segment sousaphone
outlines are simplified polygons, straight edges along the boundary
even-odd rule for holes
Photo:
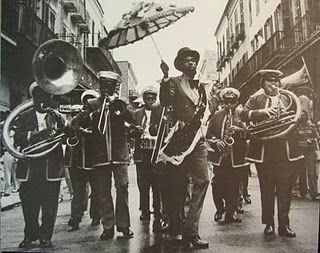
[[[38,85],[46,92],[55,95],[60,95],[65,94],[73,90],[78,84],[81,77],[83,64],[80,54],[76,48],[67,42],[62,40],[54,39],[43,43],[36,51],[33,57],[32,64],[32,69],[34,77]],[[46,155],[60,145],[65,134],[57,131],[58,135],[49,140],[44,140],[20,151],[14,146],[12,138],[10,136],[11,131],[14,130],[13,122],[18,118],[21,113],[34,107],[33,99],[31,99],[24,102],[15,108],[5,121],[3,129],[3,140],[6,147],[10,154],[19,159],[36,158]]]

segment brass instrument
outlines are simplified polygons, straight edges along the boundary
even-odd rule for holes
[[[82,59],[77,49],[65,41],[54,39],[44,43],[38,48],[33,57],[32,64],[33,75],[37,83],[44,91],[54,95],[59,95],[67,93],[74,89],[78,84],[81,77],[83,62],[82,64]],[[5,122],[3,129],[3,137],[4,143],[8,151],[15,157],[19,159],[36,158],[46,155],[60,145],[63,138],[67,137],[65,133],[61,133],[60,131],[56,131],[57,135],[48,140],[44,140],[34,144],[20,151],[15,148],[9,134],[12,129],[14,128],[12,123],[19,117],[19,114],[34,107],[34,103],[32,99],[30,99],[21,104],[14,109]],[[67,142],[73,146],[78,140],[70,138]]]
[[[123,115],[123,114],[127,108],[127,106],[126,102],[120,99],[115,99],[111,100],[110,101],[108,97],[104,97],[103,103],[102,105],[101,112],[99,117],[98,126],[97,126],[100,133],[105,134],[107,127],[107,119],[110,112],[117,116],[119,116]],[[104,123],[103,121],[104,115],[105,116]],[[108,110],[105,109],[108,108]]]
[[[231,146],[234,144],[234,137],[233,139],[232,135],[226,134],[223,137],[223,141],[225,145],[230,147]],[[230,128],[232,125],[232,111],[230,108],[228,111],[226,122],[228,122],[229,120],[230,124],[226,126],[228,127],[226,128]]]
[[[293,92],[283,89],[278,89],[278,105],[277,109],[278,111],[276,116],[260,122],[256,123],[250,123],[247,128],[248,133],[253,137],[261,140],[265,140],[282,137],[286,135],[293,130],[296,126],[301,114],[301,107],[299,99]],[[285,108],[281,108],[281,95],[286,96],[289,100],[289,105]]]

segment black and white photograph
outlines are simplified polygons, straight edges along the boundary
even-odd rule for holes
[[[319,252],[320,183],[320,0],[1,0],[0,165],[0,252],[117,253],[314,253]]]

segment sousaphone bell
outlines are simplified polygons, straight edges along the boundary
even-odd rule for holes
[[[79,83],[82,73],[83,64],[81,56],[77,49],[66,41],[55,39],[43,43],[36,51],[33,57],[32,64],[32,69],[34,77],[37,83],[44,91],[53,95],[60,95],[65,94],[73,90]],[[14,130],[13,123],[19,116],[19,114],[34,107],[33,99],[31,99],[24,102],[15,108],[5,121],[3,129],[3,139],[6,147],[10,154],[19,159],[36,158],[46,155],[60,145],[63,137],[67,134],[57,131],[58,135],[50,140],[45,140],[36,144],[34,149],[27,148],[21,151],[20,151],[14,146],[13,141],[10,137],[11,130]]]

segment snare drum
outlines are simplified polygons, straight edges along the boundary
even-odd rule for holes
[[[143,138],[145,139],[141,139],[141,148],[144,149],[153,149],[155,147],[156,139],[157,138]]]

